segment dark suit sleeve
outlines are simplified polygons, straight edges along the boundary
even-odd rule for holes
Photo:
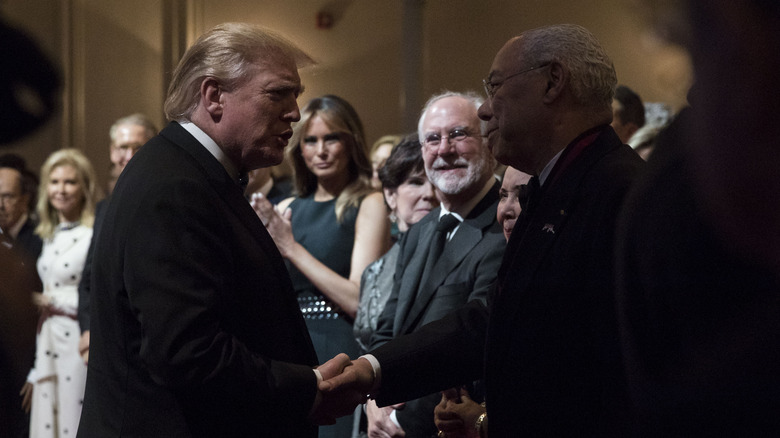
[[[199,410],[211,409],[215,411],[263,409],[255,415],[305,418],[312,406],[316,390],[316,377],[309,366],[271,360],[255,353],[240,339],[231,333],[230,324],[239,324],[232,316],[246,301],[257,302],[263,294],[264,284],[235,286],[245,275],[235,272],[234,265],[246,265],[236,259],[237,252],[230,250],[235,245],[242,245],[241,239],[225,220],[225,213],[214,208],[223,204],[214,191],[197,181],[183,180],[175,185],[152,188],[129,220],[126,238],[143,244],[124,245],[124,278],[130,307],[141,324],[140,357],[155,383],[178,391],[184,404],[199,404]],[[262,333],[264,325],[275,324],[259,315],[252,322]],[[269,345],[279,340],[267,339]]]
[[[472,292],[468,295],[468,301],[477,300],[487,303],[488,296],[495,287],[497,278],[497,274],[502,262],[506,246],[506,242],[504,237],[500,231],[499,224],[493,226],[495,233],[485,237],[483,241],[480,245],[486,249],[484,250],[475,251],[475,254],[480,254],[473,264],[474,274],[475,279]]]
[[[92,263],[94,248],[94,240],[95,234],[90,244],[78,288],[78,309],[77,313],[79,325],[82,333],[90,330],[89,306],[90,294],[90,286],[92,267]]]
[[[378,405],[383,406],[417,398],[438,391],[481,378],[483,372],[484,350],[487,329],[488,311],[484,303],[475,299],[446,317],[426,325],[412,333],[395,339],[370,352],[380,363],[382,375],[381,387],[375,395]]]
[[[77,314],[80,328],[82,333],[90,330],[90,314],[89,316],[91,285],[93,255],[96,238],[99,232],[99,228],[102,222],[103,215],[105,212],[106,200],[97,203],[95,214],[93,238],[91,240],[78,288],[78,310]]]

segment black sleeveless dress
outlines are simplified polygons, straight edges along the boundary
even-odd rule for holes
[[[341,223],[337,220],[335,212],[335,199],[324,202],[316,202],[312,195],[304,198],[296,198],[290,205],[292,212],[292,228],[295,241],[299,243],[313,256],[332,270],[345,278],[349,278],[358,207],[347,208]],[[344,313],[326,297],[290,262],[286,261],[292,282],[306,323],[320,363],[327,361],[339,353],[346,353],[353,359],[358,356],[359,349],[353,334],[352,319]],[[329,437],[349,437],[352,429],[352,415],[338,420],[336,425],[320,427],[320,438]]]

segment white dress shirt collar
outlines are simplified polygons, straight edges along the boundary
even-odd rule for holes
[[[239,178],[239,173],[235,166],[216,142],[195,124],[191,122],[180,122],[180,125],[186,130],[218,160],[226,170],[230,177],[237,181]]]

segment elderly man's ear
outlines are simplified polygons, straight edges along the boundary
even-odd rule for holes
[[[568,72],[560,63],[553,61],[547,68],[547,88],[543,102],[547,104],[554,102],[563,92],[569,76]]]
[[[206,111],[210,114],[214,121],[219,121],[222,115],[223,107],[223,89],[215,78],[206,77],[203,81],[200,88],[201,100],[201,104]]]

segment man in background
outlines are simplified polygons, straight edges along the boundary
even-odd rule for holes
[[[442,206],[433,210],[419,222],[410,228],[401,241],[393,289],[383,312],[378,319],[377,328],[371,339],[371,348],[375,348],[396,337],[413,332],[429,322],[436,321],[472,300],[485,301],[489,289],[495,280],[506,243],[496,218],[500,183],[493,175],[494,161],[483,133],[483,126],[476,112],[484,100],[473,94],[448,92],[432,97],[426,104],[419,121],[418,129],[426,175],[433,184]],[[409,437],[429,437],[436,432],[432,413],[440,397],[438,392],[406,403],[403,409],[377,408],[374,401],[368,401],[369,435],[377,428],[394,436],[398,436],[397,425]],[[438,254],[429,254],[435,250],[440,235],[447,241]],[[444,233],[436,231],[450,218],[455,219]]]
[[[345,402],[358,402],[369,392],[381,406],[484,376],[487,406],[488,430],[490,438],[526,436],[625,436],[631,434],[615,307],[613,246],[618,212],[625,195],[644,163],[628,146],[622,143],[611,127],[613,91],[617,81],[613,64],[593,34],[577,25],[554,25],[528,31],[508,41],[496,56],[485,85],[488,98],[479,111],[480,118],[487,121],[488,144],[497,160],[533,176],[529,182],[529,199],[511,235],[498,276],[497,285],[488,296],[488,306],[475,300],[453,313],[410,334],[395,339],[355,361],[342,374],[320,384],[325,393],[340,394]],[[341,411],[348,413],[349,403]]]
[[[157,129],[148,117],[140,113],[136,113],[116,120],[109,130],[110,143],[109,148],[109,155],[112,166],[109,184],[109,197],[114,187],[116,180],[132,157],[139,149],[157,133]],[[79,350],[84,360],[88,361],[90,337],[90,292],[94,245],[94,238],[88,252],[79,286],[78,317],[81,334],[79,345]],[[103,224],[103,220],[107,199],[97,203],[95,215],[94,236],[98,233]]]
[[[629,88],[620,84],[615,91],[615,95],[612,102],[613,118],[611,125],[623,143],[628,145],[630,139],[639,129],[645,125],[645,107],[639,95]]]
[[[0,162],[0,241],[8,247],[13,247],[24,259],[26,264],[34,270],[36,261],[41,252],[42,244],[41,238],[34,234],[34,230],[37,225],[31,216],[29,208],[31,195],[33,197],[31,183],[25,183],[24,170],[14,167],[8,167]]]
[[[2,263],[9,264],[5,267],[15,273],[16,280],[25,279],[30,290],[20,291],[17,300],[30,300],[31,292],[42,292],[42,285],[37,272],[36,263],[42,249],[42,240],[34,231],[37,224],[31,217],[29,207],[31,197],[34,197],[34,179],[32,173],[25,178],[26,169],[24,161],[19,157],[9,154],[0,158],[0,246],[0,250],[9,255],[9,260],[3,259]],[[10,436],[19,437],[29,435],[29,399],[21,401],[24,410],[16,403],[12,408],[4,410],[3,414],[16,419],[17,429],[10,428],[6,430]],[[21,362],[26,358],[28,369],[34,364],[34,348],[16,350],[11,353]],[[15,340],[21,345],[25,340],[27,345],[34,344],[35,330],[16,335],[24,339]],[[18,376],[6,376],[7,381],[18,390],[27,384]],[[1,288],[13,286],[13,281],[3,282]],[[36,319],[32,314],[31,321]]]
[[[0,19],[0,38],[4,42],[0,47],[0,58],[14,60],[3,64],[3,80],[0,84],[0,148],[4,148],[12,142],[27,135],[48,121],[58,108],[61,87],[62,83],[60,71],[48,58],[36,43],[23,32],[13,28]],[[40,280],[31,276],[20,275],[25,263],[17,253],[4,245],[0,245],[0,318],[0,398],[0,431],[6,436],[24,436],[28,424],[19,405],[19,389],[30,367],[30,359],[34,352],[36,314],[30,298],[30,293],[40,289]]]
[[[116,120],[109,130],[109,134],[111,142],[109,148],[111,166],[110,179],[108,185],[108,194],[110,195],[118,178],[133,155],[149,140],[156,135],[158,131],[154,124],[145,114],[136,113]]]

